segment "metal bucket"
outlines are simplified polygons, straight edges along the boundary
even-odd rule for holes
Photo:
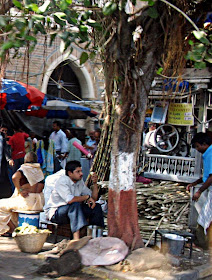
[[[161,249],[162,253],[170,253],[170,254],[178,256],[182,254],[184,249],[184,245],[186,240],[185,238],[179,235],[175,234],[168,233],[163,235],[162,236],[161,245]]]
[[[103,229],[95,225],[91,225],[89,226],[88,226],[87,230],[87,234],[88,236],[92,236],[92,238],[101,237],[103,236]]]

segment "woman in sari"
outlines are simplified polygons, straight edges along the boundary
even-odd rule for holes
[[[36,145],[36,152],[38,157],[38,161],[40,164],[45,178],[49,175],[53,174],[54,172],[54,160],[56,156],[56,152],[54,142],[53,140],[49,139],[49,133],[46,131],[44,131],[42,140],[39,140]]]
[[[8,233],[11,234],[18,225],[18,214],[13,211],[17,210],[21,211],[30,211],[28,210],[40,211],[43,209],[44,203],[44,198],[42,190],[43,190],[44,184],[43,182],[44,176],[39,163],[37,163],[37,157],[34,152],[30,152],[25,155],[24,162],[18,170],[14,174],[12,178],[13,182],[15,186],[15,190],[13,194],[10,198],[2,199],[0,201],[0,234]]]

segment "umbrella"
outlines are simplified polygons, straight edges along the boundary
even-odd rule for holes
[[[89,108],[72,102],[61,98],[59,98],[46,94],[42,103],[41,107],[37,110],[33,110],[29,112],[26,112],[27,115],[32,116],[43,118],[43,117],[50,118],[56,118],[65,119],[69,118],[76,119],[82,119],[87,118],[87,116],[93,117],[99,114],[95,111],[94,111]],[[32,110],[34,107],[33,105]]]
[[[25,113],[26,115],[33,116],[41,118],[55,118],[68,119],[66,118],[78,119],[87,118],[87,116],[95,117],[98,113],[85,106],[79,105],[72,102],[43,93],[34,87],[21,82],[7,79],[2,79],[0,89],[0,110],[6,109],[7,110],[13,110],[30,111]]]
[[[0,110],[6,109],[9,110],[25,110],[29,109],[32,105],[37,107],[41,106],[44,99],[45,94],[40,91],[34,87],[21,82],[7,79],[2,79],[1,83],[0,84]]]

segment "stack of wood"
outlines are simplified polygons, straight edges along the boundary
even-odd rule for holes
[[[188,216],[189,212],[190,198],[189,194],[186,190],[186,186],[182,184],[166,181],[158,182],[160,181],[153,181],[151,184],[136,183],[137,198],[139,221],[138,219],[141,234],[143,238],[148,240],[156,228],[157,229],[175,230],[179,231],[184,230],[188,230]],[[108,182],[103,182],[102,186],[105,187],[108,185]],[[104,196],[105,199],[107,199],[107,192]]]
[[[155,229],[179,230],[179,231],[188,229],[188,216],[189,212],[190,198],[189,194],[186,190],[186,187],[182,184],[165,181],[160,182],[154,181],[149,184],[136,183],[137,198],[139,219],[139,223],[140,231],[144,239],[149,239],[150,236]]]

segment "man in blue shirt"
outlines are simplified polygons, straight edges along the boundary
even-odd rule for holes
[[[193,194],[192,200],[197,201],[200,197],[202,193],[207,191],[207,199],[203,207],[202,208],[197,221],[198,224],[203,227],[205,235],[208,235],[209,239],[209,245],[211,249],[212,247],[212,151],[211,138],[205,133],[200,132],[196,134],[192,140],[192,145],[198,152],[202,153],[203,163],[203,177],[200,178],[187,186],[187,190],[190,190],[190,188],[195,186],[198,184],[203,183],[202,185],[194,195]]]
[[[90,131],[89,136],[89,138],[86,143],[87,148],[89,148],[90,147],[96,143],[95,137],[94,133],[95,135],[95,131]]]

